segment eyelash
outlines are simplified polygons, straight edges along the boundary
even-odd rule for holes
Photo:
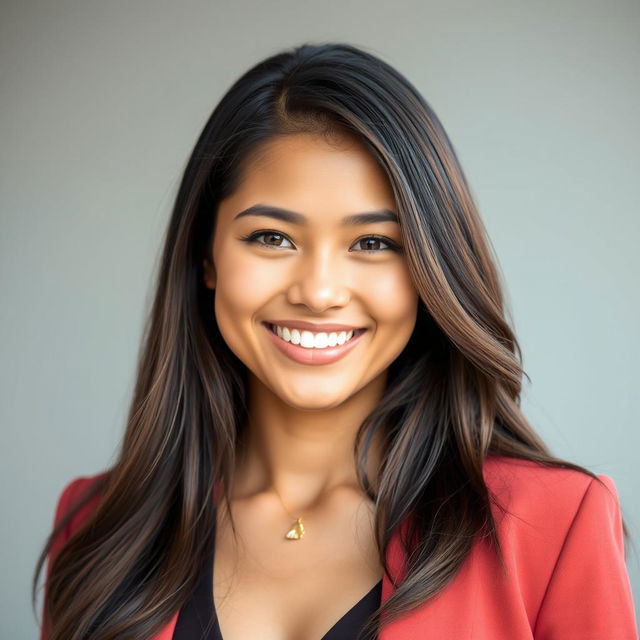
[[[290,242],[292,241],[284,234],[280,232],[272,230],[255,231],[239,239],[251,244],[256,244],[271,249],[279,249],[280,247],[273,245],[269,245],[261,242],[257,242],[257,238],[264,235],[271,234],[285,238]],[[363,240],[372,238],[383,242],[389,246],[389,249],[367,250],[362,250],[361,253],[376,253],[388,251],[400,252],[400,247],[392,240],[384,236],[374,234],[361,237],[355,242],[357,243]]]

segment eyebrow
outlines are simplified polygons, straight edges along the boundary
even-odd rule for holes
[[[234,220],[246,216],[260,216],[272,218],[282,221],[303,226],[308,225],[308,220],[303,214],[275,206],[260,204],[256,204],[242,211],[235,216]],[[342,226],[363,225],[382,222],[394,222],[399,224],[399,219],[397,214],[389,209],[385,208],[381,209],[344,216],[341,222]]]

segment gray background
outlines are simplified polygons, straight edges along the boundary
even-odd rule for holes
[[[636,184],[640,170],[639,125],[640,11],[637,1],[480,2],[363,0],[335,2],[128,2],[124,1],[3,2],[0,19],[1,140],[0,149],[0,274],[1,422],[0,637],[34,639],[38,630],[29,605],[29,585],[36,557],[50,528],[57,494],[73,476],[100,472],[112,461],[122,432],[133,383],[134,364],[161,237],[186,159],[213,106],[237,76],[264,56],[304,41],[345,40],[382,56],[415,83],[438,114],[453,141],[499,257],[531,387],[526,383],[522,408],[556,454],[614,477],[624,512],[638,547],[640,512],[638,475],[633,461],[638,459],[638,323],[639,225]],[[628,563],[636,601],[640,600],[638,553],[632,548]]]

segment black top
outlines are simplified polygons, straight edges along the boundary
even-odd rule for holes
[[[181,609],[173,635],[173,640],[224,640],[221,633],[213,601],[213,566],[215,535],[214,531],[209,547],[210,551],[199,580],[190,596]],[[338,620],[320,640],[354,640],[370,614],[377,610],[381,603],[382,581],[381,579],[368,593]]]

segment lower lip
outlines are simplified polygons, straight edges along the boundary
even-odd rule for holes
[[[299,363],[309,365],[320,365],[332,363],[342,358],[355,347],[366,330],[360,330],[361,332],[353,337],[342,345],[338,345],[321,349],[315,348],[306,348],[287,342],[281,338],[271,330],[270,325],[263,323],[263,325],[274,345],[286,356],[292,360]]]

